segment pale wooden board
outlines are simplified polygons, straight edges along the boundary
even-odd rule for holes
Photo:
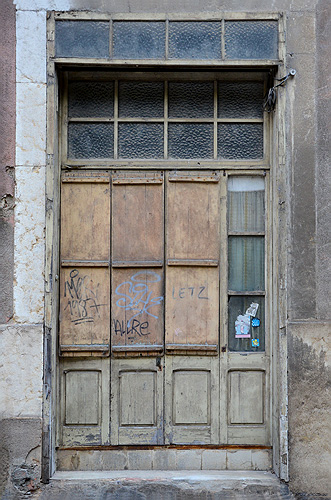
[[[207,345],[218,345],[219,329],[219,272],[217,267],[188,267],[168,266],[166,277],[166,312],[165,316],[166,330],[166,348],[168,344],[180,344]]]
[[[69,268],[61,268],[60,283],[60,315],[59,319],[60,337],[60,345],[89,345],[93,351],[93,344],[100,345],[109,345],[110,335],[109,321],[110,313],[110,295],[109,268],[85,267]]]
[[[111,322],[112,340],[112,346],[123,346],[134,347],[137,351],[141,345],[143,351],[144,346],[163,345],[164,315],[163,278],[163,270],[158,268],[149,269],[141,268],[116,268],[112,270],[112,318]]]
[[[110,255],[110,228],[109,224],[110,216],[110,186],[108,177],[81,177],[73,178],[70,183],[67,178],[63,178],[62,182],[61,203],[61,259],[80,260],[109,261]]]
[[[155,178],[150,175],[141,173],[139,175],[132,173],[125,177],[124,175],[115,177],[113,181],[113,194],[112,203],[114,216],[112,223],[112,260],[116,262],[163,261],[164,220],[163,213],[163,186],[161,177]]]

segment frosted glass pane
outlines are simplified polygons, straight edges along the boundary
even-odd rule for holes
[[[235,291],[251,291],[264,290],[264,237],[248,237],[230,236],[228,242],[229,267],[228,272],[229,289]]]
[[[263,118],[263,98],[264,94],[263,87],[263,82],[218,82],[218,118]]]
[[[165,22],[113,22],[113,57],[116,58],[139,59],[164,59],[165,55]]]
[[[264,297],[250,296],[232,296],[229,298],[228,321],[229,328],[228,335],[229,351],[245,351],[256,352],[265,350],[265,318]],[[255,317],[248,317],[242,318],[245,314],[251,303],[258,303],[259,306]],[[236,332],[240,334],[240,322],[242,321],[249,326],[242,331],[249,333],[250,337],[244,338],[236,338]],[[258,346],[252,346],[252,340],[257,340]],[[237,330],[236,327],[236,321],[237,323]]]
[[[118,138],[119,158],[164,158],[164,153],[163,128],[163,124],[154,123],[150,124],[142,123],[120,123],[119,126]]]
[[[184,159],[197,158],[213,158],[213,124],[207,124],[175,123],[169,123],[168,130],[168,154],[169,158],[180,158]]]
[[[247,231],[264,231],[265,209],[264,179],[261,177],[234,177],[230,176],[228,182],[228,227],[229,231],[236,231],[240,232]]]
[[[169,59],[221,59],[221,22],[169,22]]]
[[[73,57],[96,58],[109,58],[109,21],[56,21],[55,28],[55,45],[56,57]]]
[[[182,117],[197,118],[202,117],[209,118],[213,118],[213,82],[169,82],[169,117],[181,118]]]
[[[277,21],[225,21],[225,53],[227,59],[278,59],[278,25]]]
[[[163,82],[119,82],[119,117],[149,117],[160,118],[164,116],[164,86]]]
[[[113,82],[82,82],[78,81],[69,83],[69,90],[68,107],[69,117],[113,117],[114,99],[114,86]]]
[[[263,158],[263,124],[257,123],[222,123],[218,125],[218,157],[224,159],[258,159]]]
[[[112,158],[114,149],[114,131],[112,123],[70,123],[68,129],[68,157],[73,159],[77,158]]]

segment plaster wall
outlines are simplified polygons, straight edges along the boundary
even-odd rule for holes
[[[328,212],[330,175],[328,168],[328,112],[329,44],[326,34],[330,32],[330,3],[326,0],[248,0],[244,3],[238,0],[169,0],[165,2],[146,0],[117,0],[111,3],[101,0],[16,0],[16,112],[17,116],[16,137],[16,194],[14,247],[9,241],[9,247],[14,248],[6,262],[14,255],[13,318],[9,329],[0,330],[8,355],[3,364],[6,375],[14,383],[18,382],[17,369],[23,369],[27,353],[33,357],[33,366],[28,373],[30,382],[20,394],[16,392],[9,405],[6,399],[11,394],[6,388],[0,410],[8,418],[41,418],[42,335],[44,288],[44,257],[46,134],[46,10],[93,10],[103,12],[200,12],[245,11],[249,12],[284,11],[287,21],[287,65],[297,70],[297,74],[282,92],[286,92],[286,126],[287,138],[286,175],[288,179],[288,190],[285,201],[288,226],[288,272],[286,284],[288,301],[289,397],[290,469],[290,485],[295,491],[312,494],[330,494],[328,477],[331,466],[331,451],[325,436],[328,422],[330,379],[330,347],[326,342],[331,330],[328,300],[328,285],[330,281],[329,218]],[[10,318],[11,303],[7,301],[5,317]],[[22,364],[15,365],[13,359],[22,359]],[[13,159],[13,146],[9,147],[9,155]],[[36,398],[32,404],[30,396],[33,392]]]

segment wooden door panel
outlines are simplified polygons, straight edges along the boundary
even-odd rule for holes
[[[183,356],[166,356],[165,363],[165,444],[219,444],[219,401],[218,397],[219,385],[219,368],[218,359],[213,357]]]
[[[109,444],[109,405],[110,401],[109,396],[109,358],[101,359],[90,359],[81,360],[75,359],[62,359],[60,369],[61,400],[60,402],[61,428],[59,444],[66,446],[93,445]]]
[[[109,350],[109,346],[110,328],[109,324],[110,306],[110,296],[109,269],[101,267],[62,267],[60,279],[60,316],[59,320],[60,328],[60,350],[62,354],[69,352],[87,352],[92,351],[101,353]]]
[[[109,262],[110,256],[110,228],[109,224],[110,216],[110,184],[109,174],[103,175],[99,173],[95,174],[91,173],[85,174],[80,172],[75,174],[65,174],[62,178],[61,201],[61,257],[62,261],[104,261]]]
[[[112,352],[117,355],[126,354],[132,354],[141,352],[158,354],[163,351],[163,332],[164,328],[163,313],[163,273],[161,269],[113,268],[112,291]]]
[[[167,302],[166,309],[166,346],[167,352],[175,351],[180,349],[213,351],[217,351],[219,330],[219,275],[217,267],[194,267],[168,266],[167,270],[166,291]]]
[[[163,444],[163,421],[162,417],[163,397],[163,363],[159,363],[153,358],[124,359],[112,359],[112,395],[111,426],[112,444],[124,445],[135,444]]]
[[[176,260],[199,260],[206,261],[210,260],[217,264],[219,257],[219,190],[218,177],[210,174],[201,173],[200,175],[196,173],[180,175],[170,174],[167,189],[167,259]]]

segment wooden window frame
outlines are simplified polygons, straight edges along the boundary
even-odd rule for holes
[[[171,20],[204,21],[220,19],[220,14],[169,14],[165,15],[138,14],[116,14],[110,15],[88,12],[55,13],[49,11],[47,18],[47,126],[46,205],[45,307],[44,338],[44,359],[42,480],[46,483],[55,471],[55,454],[57,411],[58,361],[57,334],[58,330],[59,264],[59,204],[60,174],[61,168],[75,168],[76,165],[63,164],[60,155],[62,148],[58,141],[64,110],[59,104],[59,75],[70,68],[85,67],[100,67],[109,69],[134,68],[142,71],[160,67],[160,61],[141,60],[129,61],[118,61],[94,59],[67,58],[56,59],[54,43],[55,19],[98,20]],[[261,175],[265,171],[270,178],[269,199],[269,223],[266,227],[272,229],[269,239],[269,247],[265,257],[274,264],[268,278],[270,299],[269,304],[273,303],[273,312],[269,311],[272,344],[271,387],[271,419],[274,469],[281,479],[288,480],[287,393],[287,345],[285,332],[286,318],[286,237],[286,208],[283,203],[286,196],[285,154],[286,146],[285,123],[285,95],[280,88],[277,107],[270,125],[264,133],[265,143],[272,145],[263,161],[256,163],[249,161],[234,164],[233,161],[217,162],[220,170],[237,175]],[[219,70],[238,69],[242,71],[262,70],[283,76],[286,70],[285,61],[286,52],[285,41],[285,16],[281,13],[232,13],[223,13],[222,24],[226,20],[278,20],[279,30],[279,61],[269,60],[173,61],[163,61],[162,66],[176,72],[179,67],[198,71],[200,69],[214,71]],[[112,169],[120,164],[114,160],[114,165],[108,162],[84,165],[79,162],[82,168]],[[189,165],[185,162],[185,169],[208,168],[215,168],[215,162],[209,163],[194,162]],[[151,169],[160,168],[159,164],[142,162],[146,165],[136,165],[139,169],[144,168]],[[122,162],[121,169],[132,169],[132,162]],[[179,164],[176,160],[173,165],[162,166],[165,170]],[[221,244],[227,240],[221,237]]]

